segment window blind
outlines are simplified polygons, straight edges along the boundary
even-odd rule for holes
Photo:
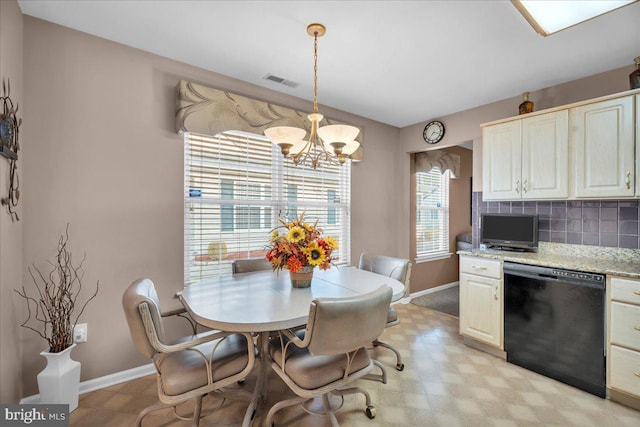
[[[339,242],[336,264],[350,264],[350,198],[351,166],[349,161],[341,166],[324,164],[316,170],[294,166],[292,160],[283,158],[278,147],[262,136],[241,132],[227,132],[214,136],[185,133],[185,195],[184,244],[185,284],[209,277],[231,274],[231,261],[235,259],[264,256],[272,230],[280,225],[280,220],[291,220],[304,213],[306,222],[313,224],[317,221],[325,236],[333,236]]]
[[[434,167],[428,172],[416,172],[416,246],[417,258],[428,258],[435,257],[449,253],[449,186],[450,172],[441,173],[440,167]]]

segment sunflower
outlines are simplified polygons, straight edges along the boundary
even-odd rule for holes
[[[332,237],[327,237],[324,239],[327,245],[332,249],[336,249],[338,248],[338,244],[337,240]]]
[[[275,241],[279,236],[279,234],[277,230],[273,230],[271,234],[270,239],[271,242],[275,242]]]
[[[305,232],[302,228],[298,226],[294,226],[289,230],[288,235],[288,240],[293,243],[297,243],[305,238]]]
[[[303,249],[303,251],[307,257],[307,260],[310,266],[318,266],[324,264],[326,260],[326,256],[325,249],[318,245],[317,241],[312,241],[307,248]]]

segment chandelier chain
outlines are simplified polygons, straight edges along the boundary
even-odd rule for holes
[[[302,128],[279,126],[265,130],[265,134],[272,139],[275,144],[280,146],[282,154],[286,157],[290,154],[294,165],[308,165],[315,170],[323,161],[333,165],[342,165],[348,157],[357,150],[360,144],[355,138],[360,130],[353,126],[339,124],[320,126],[324,116],[318,112],[318,39],[326,33],[326,29],[322,24],[314,23],[307,26],[307,34],[314,38],[313,101],[313,113],[306,116],[311,123],[310,130],[306,125]],[[344,146],[348,146],[346,152]],[[309,136],[305,139],[307,132]]]
[[[317,92],[317,74],[318,64],[317,66],[318,58],[318,33],[316,30],[314,33],[314,104],[313,109],[314,107],[314,113],[318,113]]]

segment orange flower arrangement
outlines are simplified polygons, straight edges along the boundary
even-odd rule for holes
[[[281,220],[282,225],[272,231],[270,242],[266,256],[275,271],[285,268],[294,273],[298,272],[302,267],[311,266],[312,268],[317,266],[323,270],[329,269],[334,258],[332,258],[332,251],[338,247],[337,241],[331,237],[322,238],[322,230],[317,227],[317,221],[313,226],[304,222],[304,212],[296,221],[288,222]],[[284,233],[280,234],[279,229],[285,229]]]

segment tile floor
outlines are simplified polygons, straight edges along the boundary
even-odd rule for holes
[[[371,350],[388,368],[388,383],[384,385],[378,382],[360,380],[360,385],[370,391],[378,416],[370,421],[364,413],[364,399],[359,395],[346,396],[343,408],[338,411],[338,419],[343,427],[474,426],[640,426],[640,412],[607,400],[602,399],[508,363],[501,359],[465,346],[458,333],[458,319],[414,304],[397,305],[402,324],[385,331],[383,337],[401,350],[406,367],[403,372],[395,371],[392,353],[382,348]],[[140,410],[157,401],[155,377],[148,376],[82,395],[79,406],[71,415],[71,426],[132,426]],[[247,403],[240,401],[225,401],[220,408],[201,420],[200,426],[239,426]],[[309,415],[297,406],[278,412],[276,419],[277,426],[326,426],[327,422],[323,416]],[[278,400],[290,396],[285,385],[273,372],[269,377],[267,403],[257,415],[254,425],[260,426],[269,407]],[[169,409],[146,416],[142,426],[189,426],[190,422],[174,420]],[[206,396],[205,410],[216,408],[223,401]],[[251,391],[256,379],[252,375],[243,386]],[[187,414],[192,404],[184,404],[178,411]]]

